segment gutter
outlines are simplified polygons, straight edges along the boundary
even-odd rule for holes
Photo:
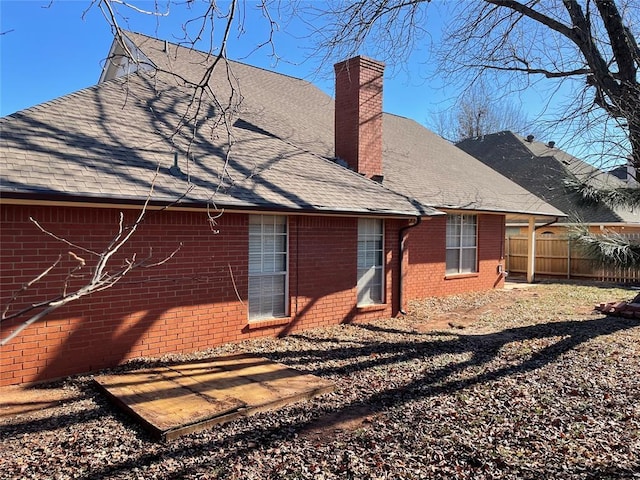
[[[403,276],[403,264],[405,248],[405,232],[412,228],[419,226],[422,222],[422,216],[415,216],[416,222],[403,227],[399,231],[399,274],[398,289],[399,307],[399,311],[402,315],[406,315],[406,312],[403,308],[403,283],[404,285]]]
[[[0,205],[16,205],[68,207],[130,209],[139,210],[146,203],[144,199],[108,197],[76,196],[48,194],[33,194],[25,193],[15,194],[0,192]],[[227,213],[254,213],[292,215],[338,216],[343,217],[368,217],[402,219],[412,218],[415,214],[401,211],[395,211],[349,210],[301,208],[295,209],[290,207],[233,203],[217,204],[217,211],[223,210]],[[206,211],[208,205],[206,201],[177,202],[166,199],[159,199],[148,203],[147,210],[196,211]]]

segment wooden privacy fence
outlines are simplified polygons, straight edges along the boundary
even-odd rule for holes
[[[605,282],[628,283],[640,283],[640,271],[636,269],[624,269],[611,267],[597,263],[591,258],[573,241],[566,237],[537,237],[535,248],[535,275],[559,277],[570,279],[596,280]],[[507,272],[514,274],[527,274],[527,254],[528,238],[524,236],[511,236],[506,239],[505,257]]]

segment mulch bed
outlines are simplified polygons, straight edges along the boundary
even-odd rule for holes
[[[95,388],[90,375],[71,378],[50,387],[69,391],[69,400],[45,410],[0,418],[0,478],[240,479],[640,479],[640,322],[634,318],[609,316],[593,310],[593,305],[633,299],[633,291],[568,285],[538,285],[535,289],[493,292],[427,300],[414,304],[407,317],[362,324],[319,329],[279,339],[259,339],[185,356],[138,360],[110,372],[157,365],[172,361],[243,352],[261,355],[336,383],[336,391],[311,400],[225,424],[166,443],[155,442],[145,431],[116,409]]]

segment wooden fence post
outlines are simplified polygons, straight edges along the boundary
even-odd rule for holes
[[[527,272],[527,283],[533,283],[535,279],[535,256],[536,248],[535,244],[536,240],[535,235],[535,216],[529,216],[528,239]]]
[[[570,237],[568,237],[567,240],[568,251],[567,262],[567,279],[571,279],[571,243],[572,241]]]

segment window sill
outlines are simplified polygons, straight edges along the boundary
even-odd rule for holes
[[[475,272],[471,273],[451,274],[445,275],[445,280],[465,279],[466,278],[475,278],[479,276],[479,272]]]
[[[364,312],[379,311],[384,310],[388,307],[386,303],[381,303],[383,304],[376,304],[357,306],[357,311],[360,312]]]
[[[245,330],[252,330],[265,328],[283,325],[290,323],[292,317],[283,317],[281,318],[277,318],[261,320],[251,321],[245,326]]]

